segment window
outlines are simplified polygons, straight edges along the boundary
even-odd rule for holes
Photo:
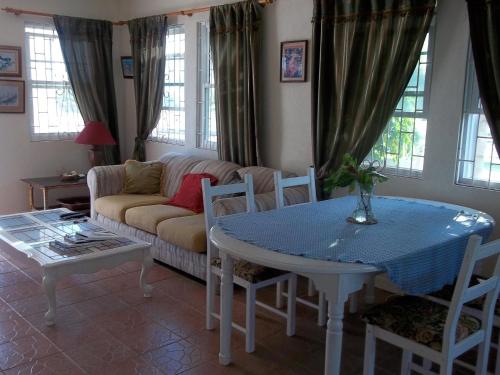
[[[216,150],[217,144],[217,135],[215,111],[215,93],[214,76],[211,52],[210,53],[209,30],[208,22],[199,22],[198,26],[198,103],[197,140],[197,147],[203,149]]]
[[[185,141],[185,111],[184,76],[185,70],[184,66],[185,48],[185,33],[183,25],[174,25],[168,27],[166,43],[166,56],[165,77],[164,94],[161,114],[159,122],[155,129],[151,133],[150,140],[168,143],[183,145]]]
[[[397,105],[396,109],[386,128],[368,156],[368,160],[378,160],[385,164],[385,173],[394,175],[410,177],[421,177],[424,165],[424,157],[430,85],[432,53],[431,49],[432,41],[432,28],[424,42],[419,61],[405,90]]]
[[[493,143],[489,127],[481,103],[476,75],[471,48],[469,48],[463,109],[463,116],[461,128],[457,163],[456,180],[457,184],[500,190],[500,159]]]
[[[57,33],[54,26],[50,24],[42,24],[26,23],[25,30],[28,84],[28,101],[31,105],[31,131],[33,140],[58,140],[73,139],[83,128],[83,120],[79,111],[68,77]]]

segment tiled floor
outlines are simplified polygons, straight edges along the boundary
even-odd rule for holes
[[[20,253],[0,243],[0,374],[86,374],[99,375],[156,374],[215,375],[219,374],[278,375],[323,374],[324,330],[316,325],[314,312],[298,306],[297,336],[286,337],[284,322],[258,309],[256,351],[252,354],[245,353],[243,335],[233,333],[233,351],[234,363],[228,367],[218,366],[217,359],[219,344],[218,330],[210,332],[204,329],[205,285],[160,265],[155,265],[149,277],[154,287],[153,297],[145,300],[138,286],[139,264],[127,263],[117,268],[88,275],[78,275],[62,280],[58,285],[58,299],[57,324],[52,327],[45,326],[43,316],[47,306],[41,287],[40,267]],[[345,323],[342,374],[361,374],[364,325],[357,315],[347,315]],[[377,374],[399,374],[400,351],[390,346],[382,344],[378,347]],[[244,320],[243,293],[236,291],[234,315],[241,324]],[[273,290],[262,291],[262,298],[273,301]]]

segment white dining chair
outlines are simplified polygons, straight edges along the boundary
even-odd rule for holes
[[[281,171],[275,171],[274,175],[275,197],[277,209],[282,209],[285,205],[284,189],[289,187],[302,186],[307,186],[309,198],[309,202],[317,202],[316,194],[315,171],[313,167],[309,167],[306,176],[283,178]],[[327,308],[327,304],[325,296],[323,292],[318,292],[318,304],[296,296],[296,302],[317,310],[318,310],[318,325],[322,326],[326,324]],[[283,281],[277,284],[276,291],[276,307],[280,309],[284,307],[285,298],[287,297],[290,290],[290,285],[288,285],[288,293],[285,290],[285,282]],[[307,293],[311,298],[316,292],[312,280],[308,279],[308,289]]]
[[[245,343],[246,352],[253,352],[255,348],[255,324],[256,306],[259,306],[287,320],[286,334],[292,337],[295,333],[296,310],[295,293],[297,278],[295,274],[280,271],[240,260],[235,262],[234,275],[234,283],[246,289],[246,305],[245,328],[233,322],[233,327],[245,334]],[[243,183],[215,186],[211,186],[209,179],[202,179],[205,223],[207,234],[207,270],[206,309],[206,328],[210,330],[214,329],[214,319],[220,319],[220,314],[216,313],[215,306],[216,284],[221,276],[221,264],[217,248],[211,242],[209,236],[210,229],[215,225],[216,219],[213,207],[213,198],[227,195],[241,193],[245,193],[246,198],[247,212],[255,212],[256,208],[254,199],[253,180],[251,174],[246,174]],[[286,280],[291,286],[293,292],[288,295],[287,312],[285,313],[256,299],[257,290],[276,284]]]
[[[374,375],[376,340],[380,339],[403,349],[401,375],[409,375],[412,370],[424,374],[432,374],[430,363],[437,363],[440,368],[439,375],[451,375],[456,358],[476,346],[478,350],[475,375],[486,375],[495,305],[498,295],[500,283],[500,240],[481,245],[482,237],[473,234],[469,239],[462,264],[449,307],[420,297],[410,296],[399,296],[381,305],[373,307],[364,314],[364,318],[367,322],[365,342],[364,365],[364,375]],[[471,277],[477,262],[490,257],[496,257],[496,265],[492,276],[476,285],[470,286]],[[467,313],[466,304],[483,297],[481,314],[475,317]],[[424,365],[418,365],[413,362],[413,354],[424,358]]]

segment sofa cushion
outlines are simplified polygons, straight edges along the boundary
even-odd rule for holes
[[[241,180],[237,172],[237,170],[241,168],[241,166],[237,164],[231,162],[218,160],[204,160],[192,168],[191,173],[207,173],[217,177],[219,185],[222,185],[234,183],[241,182]]]
[[[169,200],[166,204],[184,208],[194,211],[196,213],[201,213],[204,211],[204,207],[202,185],[202,179],[208,178],[212,186],[217,184],[218,180],[216,177],[207,173],[189,173],[184,176],[181,186],[173,198]]]
[[[204,217],[203,213],[196,215],[170,219],[160,222],[157,227],[157,233],[159,238],[172,244],[188,250],[201,253],[206,251],[206,235]]]
[[[163,195],[167,197],[173,197],[178,190],[181,184],[184,175],[190,173],[194,167],[202,161],[200,159],[193,156],[174,153],[169,153],[160,158],[160,162],[164,163],[163,184]]]
[[[162,179],[163,164],[159,162],[141,162],[134,160],[127,160],[125,163],[125,179],[122,193],[127,194],[160,194]]]
[[[193,211],[183,208],[167,205],[150,205],[144,206],[134,207],[126,210],[125,217],[125,223],[138,229],[140,229],[150,233],[156,234],[157,226],[160,222],[169,219],[179,217],[194,215]]]
[[[116,221],[125,223],[125,216],[126,210],[134,207],[161,204],[167,201],[165,197],[158,195],[130,194],[121,194],[117,195],[114,195],[102,197],[95,200],[94,204],[96,212]]]

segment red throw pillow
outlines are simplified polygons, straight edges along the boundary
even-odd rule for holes
[[[172,199],[165,203],[166,204],[184,208],[191,210],[196,213],[200,213],[204,211],[203,202],[203,197],[201,181],[204,178],[209,178],[211,185],[217,184],[218,180],[215,176],[207,173],[196,173],[192,174],[187,174],[183,176],[181,186]]]

